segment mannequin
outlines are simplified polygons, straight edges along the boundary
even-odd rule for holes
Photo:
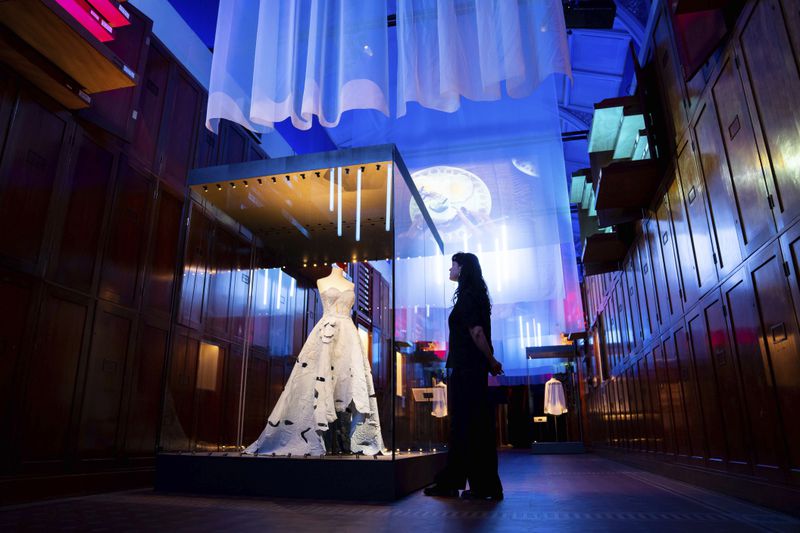
[[[342,292],[354,289],[354,284],[345,277],[345,272],[338,264],[334,263],[332,266],[332,272],[327,276],[317,280],[317,286],[320,292],[321,293],[330,288],[335,288]]]

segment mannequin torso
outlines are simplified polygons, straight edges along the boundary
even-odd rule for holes
[[[354,290],[354,284],[345,278],[344,272],[338,265],[334,264],[330,275],[317,280],[317,287],[321,293],[330,288],[335,288],[341,291],[350,290]]]

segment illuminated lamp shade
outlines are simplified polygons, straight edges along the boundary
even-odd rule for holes
[[[91,8],[84,0],[55,0],[57,4],[67,11],[75,20],[101,42],[108,42],[113,40],[112,33],[102,26],[100,21],[97,20],[90,14]]]

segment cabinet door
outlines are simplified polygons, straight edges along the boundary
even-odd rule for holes
[[[655,318],[658,330],[666,326],[664,322],[664,313],[666,285],[666,274],[664,268],[664,264],[661,253],[658,224],[655,219],[651,219],[646,222],[645,228],[646,230],[646,252],[649,256],[651,293],[652,294],[651,313]]]
[[[779,411],[769,359],[763,355],[759,343],[759,322],[756,302],[746,269],[742,268],[734,274],[722,287],[724,301],[729,313],[729,323],[732,353],[739,370],[746,399],[742,404],[745,416],[743,420],[746,427],[743,433],[756,474],[773,478],[780,473],[779,469],[785,466],[785,453]]]
[[[134,132],[131,154],[135,157],[149,170],[157,172],[156,164],[159,136],[161,128],[170,70],[170,62],[166,53],[158,46],[153,43],[149,49],[144,75],[141,80],[142,85],[139,103],[136,112],[137,117]]]
[[[183,207],[182,200],[161,189],[157,202],[155,221],[153,228],[152,249],[149,257],[144,292],[144,302],[145,308],[165,315],[169,315],[172,303],[176,264],[178,260],[178,253]]]
[[[241,239],[236,239],[234,254],[235,267],[232,272],[231,293],[231,334],[236,338],[242,340],[246,337],[246,318],[248,303],[249,286],[251,282],[250,257],[251,253],[251,246],[248,241]],[[282,290],[286,290],[287,296],[290,292],[290,277],[281,271]],[[280,310],[289,316],[288,309]],[[290,305],[288,296],[284,305]]]
[[[186,180],[193,161],[195,141],[201,96],[200,90],[183,69],[175,65],[172,70],[169,90],[170,94],[161,135],[167,138],[159,142],[162,151],[158,167],[160,175],[177,191],[183,192],[186,187]]]
[[[681,283],[675,235],[672,225],[668,198],[666,194],[657,209],[657,226],[664,272],[664,277],[659,286],[659,295],[661,300],[665,323],[672,323],[680,317],[683,311]]]
[[[247,368],[244,413],[242,443],[246,446],[253,442],[258,438],[266,423],[266,418],[269,413],[267,409],[269,397],[269,385],[270,359],[263,350],[251,348],[247,364]]]
[[[219,128],[220,134],[220,151],[218,164],[222,165],[242,162],[246,160],[248,141],[247,135],[243,129],[236,125],[226,120],[221,120]]]
[[[701,170],[703,175],[713,233],[714,245],[719,254],[717,266],[720,276],[724,277],[742,261],[742,228],[737,208],[733,184],[725,155],[725,149],[713,100],[709,99],[700,106],[699,115],[694,126]]]
[[[683,80],[672,37],[672,31],[669,17],[662,8],[655,28],[654,37],[654,59],[660,79],[666,107],[670,114],[672,129],[675,138],[681,135],[687,124],[687,102]]]
[[[101,269],[99,297],[127,306],[132,307],[138,299],[143,267],[148,229],[149,215],[154,185],[150,179],[123,162],[120,169],[108,236]]]
[[[641,255],[643,237],[641,235],[637,237],[631,250],[633,268],[635,276],[636,292],[638,299],[638,308],[641,315],[642,341],[649,338],[652,332],[652,319],[650,315],[648,297],[643,270],[644,260]]]
[[[224,378],[223,406],[220,414],[222,423],[220,441],[221,446],[237,446],[238,434],[240,406],[242,388],[244,356],[243,347],[239,345],[231,345],[225,361]]]
[[[746,429],[743,419],[744,415],[738,373],[728,333],[728,308],[720,298],[720,294],[715,290],[706,301],[705,310],[705,317],[708,330],[712,371],[706,370],[709,378],[714,377],[716,381],[721,420],[725,430],[726,452],[725,458],[730,470],[742,473],[750,473]],[[705,391],[701,386],[701,392]]]
[[[704,360],[707,352],[704,321],[702,315],[694,312],[691,316],[687,316],[686,325],[684,332],[685,338],[676,340],[676,353],[678,369],[681,383],[689,437],[689,456],[692,461],[699,464],[704,463],[707,456],[707,441],[700,395],[698,388],[700,381],[695,367],[693,350],[696,345],[700,352],[700,360]]]
[[[643,294],[649,320],[651,334],[657,335],[659,331],[659,322],[657,296],[655,285],[654,273],[652,256],[649,251],[649,238],[648,225],[644,223],[642,237],[638,243]]]
[[[197,143],[195,154],[194,168],[201,168],[215,165],[217,162],[218,135],[207,129],[205,124],[205,120],[201,119],[198,124]],[[207,100],[204,97],[201,103],[201,117],[205,117],[206,113]]]
[[[52,111],[39,103],[30,96],[23,93],[20,96],[0,165],[0,229],[0,254],[19,260],[33,268],[39,261],[45,238],[55,182],[65,165],[68,128],[72,127],[66,117]]]
[[[212,266],[210,270],[208,296],[206,302],[204,323],[207,328],[221,336],[227,335],[230,324],[232,278],[235,273],[235,259],[236,237],[219,225],[214,232],[211,258]]]
[[[692,454],[692,450],[689,433],[693,428],[694,424],[690,427],[686,407],[686,396],[683,391],[689,385],[684,379],[684,373],[681,366],[681,354],[685,361],[688,350],[685,328],[681,326],[670,336],[664,341],[665,370],[670,394],[670,409],[672,417],[677,455],[687,460]],[[701,439],[702,435],[697,435],[697,439]]]
[[[40,313],[33,353],[27,364],[27,375],[22,412],[26,413],[22,421],[21,455],[24,462],[33,462],[59,460],[64,458],[67,450],[71,416],[73,411],[81,357],[84,350],[87,324],[90,318],[90,310],[86,301],[53,290],[45,295]]]
[[[173,339],[164,402],[163,414],[160,433],[160,447],[168,451],[189,450],[192,443],[192,435],[195,423],[194,393],[197,376],[200,342],[186,328],[178,327],[175,331]]]
[[[133,325],[131,317],[116,311],[108,303],[99,303],[95,317],[82,404],[82,412],[78,446],[81,457],[90,458],[112,458],[116,451],[121,410],[123,387]]]
[[[794,56],[779,0],[762,0],[757,3],[740,35],[741,55],[752,92],[752,100],[761,126],[766,153],[762,153],[765,169],[771,169],[766,174],[772,178],[771,188],[774,192],[775,215],[784,226],[800,213],[800,115],[798,100],[800,93],[800,72]]]
[[[200,328],[202,317],[202,311],[208,288],[208,279],[209,233],[212,225],[199,205],[192,201],[190,209],[190,215],[182,278],[179,319],[182,324],[196,328]]]
[[[768,193],[757,147],[753,125],[747,105],[739,70],[733,58],[729,55],[723,62],[720,74],[711,91],[721,130],[739,219],[744,247],[748,253],[752,252],[775,232],[775,225],[768,199]]]
[[[91,290],[98,265],[98,250],[106,212],[112,187],[115,164],[115,154],[87,135],[81,135],[75,156],[76,160],[68,196],[66,214],[62,224],[58,248],[53,254],[52,267],[52,278],[57,282],[86,293]]]
[[[617,310],[617,314],[619,318],[620,342],[620,359],[622,359],[632,350],[632,343],[630,321],[625,301],[624,290],[624,282],[621,276],[614,290],[615,294],[615,303]]]
[[[632,336],[635,346],[641,346],[644,337],[642,321],[642,313],[639,307],[639,298],[637,290],[636,275],[635,265],[633,261],[633,255],[637,253],[635,247],[631,249],[632,253],[627,260],[624,266],[624,275],[626,290],[626,300],[631,318],[632,332]]]
[[[756,299],[760,330],[759,335],[764,358],[769,361],[772,371],[779,402],[779,410],[789,449],[790,467],[796,475],[800,469],[800,426],[797,422],[797,414],[800,410],[800,362],[800,344],[798,328],[786,275],[783,258],[777,242],[753,257],[748,262],[752,285]],[[796,279],[797,271],[793,273]]]
[[[678,156],[678,164],[684,203],[686,211],[689,234],[685,242],[686,246],[686,254],[682,256],[682,262],[687,261],[691,263],[692,276],[685,271],[683,278],[688,301],[698,298],[710,289],[717,280],[715,265],[716,255],[712,247],[712,241],[706,216],[705,201],[705,189],[699,177],[695,159],[694,144],[690,141],[684,145]]]
[[[800,65],[800,9],[797,9],[796,0],[781,0],[782,7],[787,29],[794,49],[795,57]]]
[[[29,322],[32,318],[32,308],[35,304],[36,288],[32,278],[24,277],[10,271],[0,270],[0,299],[3,303],[0,307],[0,431],[8,437],[0,440],[0,451],[8,453],[10,447],[19,445],[12,437],[12,420],[21,415],[16,396],[19,392],[19,373],[21,364],[30,357],[30,349],[26,337]],[[6,460],[0,460],[0,464],[4,464]]]
[[[637,419],[640,421],[641,443],[641,449],[648,451],[653,452],[654,436],[651,423],[652,419],[651,401],[649,393],[649,384],[647,374],[647,369],[646,358],[642,356],[634,365],[635,382],[636,382],[637,401],[639,404],[639,411]]]
[[[693,304],[697,297],[697,291],[691,289],[697,286],[697,269],[692,246],[691,234],[688,220],[684,206],[684,197],[680,179],[676,172],[676,177],[672,182],[668,190],[668,202],[675,239],[676,259],[681,281],[680,294],[682,302],[687,308]]]
[[[658,349],[653,351],[653,355],[650,366],[652,372],[651,379],[655,385],[655,392],[654,405],[658,406],[657,416],[662,425],[658,431],[661,438],[661,449],[667,454],[673,456],[677,454],[676,447],[676,431],[674,423],[670,381],[666,363],[667,344],[672,340],[668,336],[666,340],[662,339]]]
[[[125,451],[132,456],[153,456],[157,445],[156,439],[159,422],[161,394],[165,383],[164,377],[165,365],[168,349],[168,331],[155,323],[144,322],[140,328],[134,353],[131,376],[131,381],[126,428]]]

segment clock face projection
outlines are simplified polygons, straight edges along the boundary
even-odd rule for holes
[[[466,221],[478,227],[484,221],[488,220],[492,205],[491,193],[485,183],[476,174],[460,168],[448,166],[433,166],[412,173],[412,178],[443,240],[448,241],[462,236],[460,230]],[[413,199],[409,206],[409,212],[412,222],[417,220],[422,216]]]

